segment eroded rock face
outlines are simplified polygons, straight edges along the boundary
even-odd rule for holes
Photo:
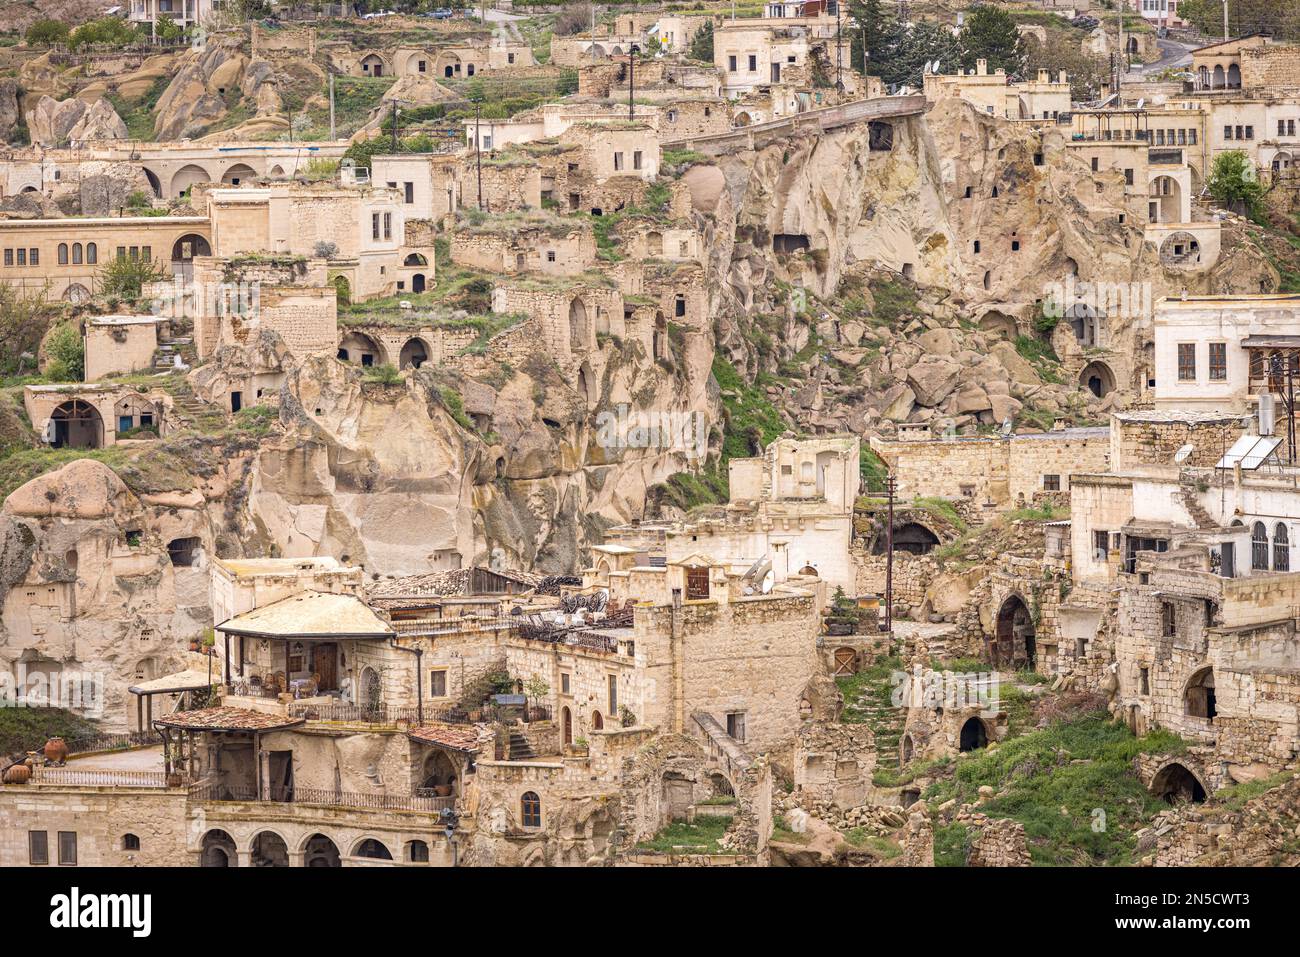
[[[127,139],[128,134],[125,124],[108,101],[102,98],[87,102],[76,98],[58,101],[49,96],[42,96],[33,109],[28,111],[27,120],[31,141],[36,144],[51,146],[62,145],[72,141]]]
[[[101,683],[103,697],[82,708],[90,717],[102,717],[107,729],[122,730],[128,719],[126,687],[140,679],[165,674],[182,666],[184,644],[210,627],[207,558],[212,553],[210,525],[203,497],[194,490],[136,496],[108,466],[85,458],[23,484],[6,499],[0,517],[0,669],[17,675],[17,664]],[[178,543],[185,544],[185,564],[172,557]]]
[[[18,96],[20,89],[18,81],[13,78],[0,78],[0,141],[8,141],[14,133],[21,120],[21,115]]]

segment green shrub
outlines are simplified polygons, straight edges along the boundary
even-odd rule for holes
[[[46,350],[49,360],[46,370],[46,376],[53,381],[64,382],[81,382],[84,377],[84,342],[77,325],[70,322],[61,325],[54,330],[46,340]]]

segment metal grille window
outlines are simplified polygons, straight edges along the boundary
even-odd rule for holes
[[[29,831],[29,865],[45,865],[49,864],[48,847],[48,831]]]
[[[1061,486],[1059,474],[1045,474],[1043,477],[1043,489],[1046,491],[1060,491]]]
[[[1255,522],[1252,527],[1251,551],[1252,557],[1251,564],[1252,570],[1268,570],[1268,556],[1269,546],[1266,527],[1263,522]]]
[[[1287,526],[1280,522],[1275,525],[1273,544],[1273,570],[1278,571],[1289,571],[1289,539]]]
[[[1209,345],[1209,379],[1214,380],[1227,380],[1227,362],[1226,343],[1212,341]]]
[[[1177,355],[1178,363],[1178,379],[1184,381],[1194,381],[1196,377],[1196,366],[1195,343],[1179,343]]]
[[[77,836],[75,832],[59,831],[58,836],[59,865],[75,866],[77,862]]]

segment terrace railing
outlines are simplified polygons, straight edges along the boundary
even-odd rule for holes
[[[260,794],[255,786],[201,782],[189,787],[190,800],[198,802],[232,803],[262,802],[377,810],[402,810],[438,813],[444,809],[454,807],[455,797],[438,797],[429,789],[417,789],[413,794],[386,794],[351,792],[329,789],[275,786],[263,789]]]
[[[117,769],[80,769],[69,767],[46,767],[38,765],[32,768],[32,783],[39,785],[82,787],[168,788],[166,772],[160,771]]]

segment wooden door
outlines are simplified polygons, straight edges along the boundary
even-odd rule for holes
[[[323,691],[337,690],[337,645],[331,642],[313,645],[313,662],[312,669],[314,673],[319,675],[318,690]]]
[[[847,676],[856,674],[856,652],[851,648],[844,647],[834,650],[834,676]]]

